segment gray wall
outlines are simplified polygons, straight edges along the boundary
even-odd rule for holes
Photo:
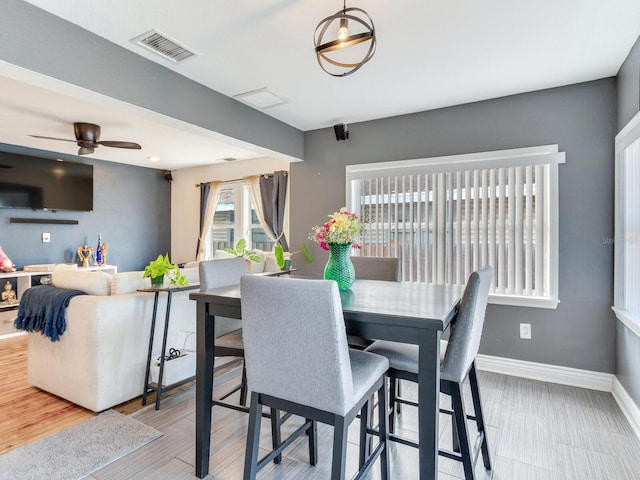
[[[556,310],[491,305],[488,310],[481,350],[485,354],[603,372],[613,372],[615,363],[615,320],[610,308],[612,304],[612,247],[601,240],[613,233],[613,138],[615,134],[616,90],[614,78],[409,115],[350,125],[350,140],[337,142],[332,129],[324,129],[305,133],[305,161],[291,165],[291,204],[292,246],[305,242],[312,227],[325,221],[327,215],[345,204],[345,165],[467,153],[558,143],[560,150],[566,152],[567,163],[560,166],[560,264],[559,293],[561,302]],[[320,274],[328,256],[313,243],[314,263],[309,266],[299,261],[295,264],[306,273]],[[532,324],[532,340],[519,340],[519,322],[527,322]]]
[[[170,215],[171,195],[170,184],[164,179],[162,171],[67,155],[54,154],[50,152],[0,144],[0,150],[51,158],[61,158],[71,161],[94,164],[94,212],[67,212],[33,211],[28,209],[0,208],[0,244],[18,268],[28,264],[78,262],[76,250],[81,245],[88,244],[96,248],[98,234],[102,233],[102,240],[108,244],[108,263],[119,267],[119,271],[139,270],[160,253],[170,252]],[[58,219],[79,220],[79,225],[25,224],[12,224],[8,222],[11,217],[53,220]],[[44,231],[51,234],[51,243],[42,243],[41,235]]]
[[[0,60],[109,96],[214,131],[297,158],[303,158],[303,136],[302,132],[220,93],[216,92],[59,18],[20,0],[3,0],[0,21]]]
[[[619,380],[636,404],[640,406],[640,338],[623,324],[617,321],[616,332],[616,374]],[[617,131],[621,130],[640,110],[640,37],[623,64],[618,74],[618,118]]]

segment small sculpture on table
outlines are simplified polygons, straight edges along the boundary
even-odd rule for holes
[[[101,262],[100,265],[102,266],[106,266],[107,264],[107,243],[102,243],[101,247],[100,249],[102,254],[101,258]]]
[[[16,292],[12,289],[12,285],[10,281],[5,282],[4,291],[0,294],[1,303],[4,305],[11,305],[17,303],[17,297]]]
[[[77,251],[79,258],[81,262],[81,267],[88,268],[90,265],[90,261],[93,256],[93,247],[86,245],[78,247]]]

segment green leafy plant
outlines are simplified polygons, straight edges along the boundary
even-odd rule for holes
[[[306,244],[301,245],[299,250],[292,252],[285,252],[283,246],[278,242],[274,247],[273,251],[279,268],[284,268],[286,260],[290,260],[292,255],[299,253],[304,253],[305,258],[308,263],[312,263],[313,259],[306,245]]]
[[[152,284],[161,283],[163,281],[154,281],[154,279],[164,278],[165,274],[169,278],[171,286],[186,286],[188,283],[185,276],[181,274],[178,266],[170,261],[167,253],[166,255],[159,255],[156,259],[151,261],[145,268],[143,275],[143,279],[149,277],[152,279]]]
[[[262,261],[261,257],[253,251],[246,249],[247,242],[244,238],[239,240],[236,244],[234,248],[228,247],[224,249],[226,252],[234,255],[238,257],[250,260],[258,263]]]

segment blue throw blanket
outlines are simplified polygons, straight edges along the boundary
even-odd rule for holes
[[[83,291],[58,288],[50,286],[43,285],[32,287],[26,290],[21,297],[18,315],[13,325],[18,329],[30,332],[40,332],[48,337],[53,341],[57,341],[66,329],[65,311],[71,299],[78,295],[85,295]]]

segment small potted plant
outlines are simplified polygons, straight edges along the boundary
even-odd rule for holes
[[[179,268],[176,264],[172,264],[167,254],[165,255],[159,255],[156,259],[151,261],[145,268],[143,278],[151,277],[151,287],[163,287],[165,276],[169,279],[170,286],[186,286],[188,283],[185,276],[180,273]]]
[[[228,247],[223,250],[228,253],[232,254],[240,258],[244,258],[247,264],[247,268],[250,272],[251,269],[250,264],[251,261],[258,263],[262,261],[261,257],[255,252],[251,250],[246,249],[247,241],[243,238],[236,243],[235,248]]]
[[[289,269],[291,266],[291,257],[295,254],[300,253],[304,253],[305,258],[308,263],[312,263],[313,259],[306,245],[306,244],[301,245],[300,249],[293,252],[285,252],[283,247],[279,242],[274,246],[273,251],[279,268],[284,269]]]

